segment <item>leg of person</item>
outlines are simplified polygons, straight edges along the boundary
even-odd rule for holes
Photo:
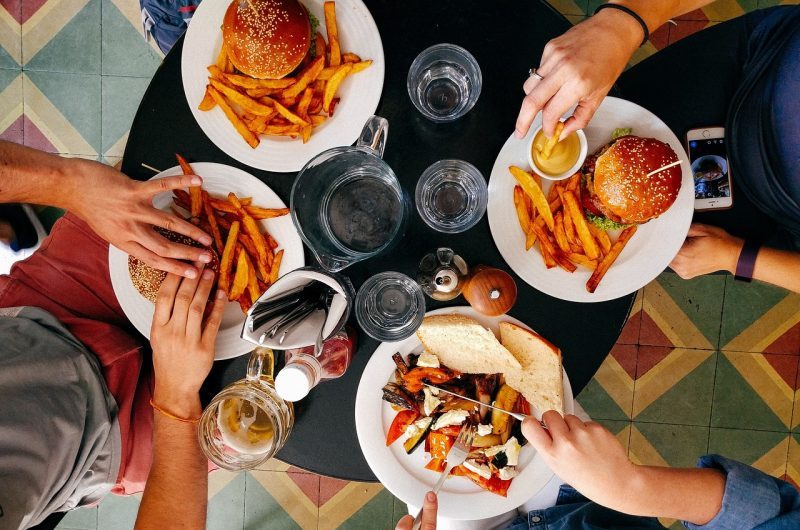
[[[149,470],[151,456],[152,413],[149,404],[152,388],[150,362],[143,362],[147,343],[130,324],[118,304],[111,285],[108,268],[108,245],[77,217],[68,213],[54,225],[50,235],[42,244],[39,250],[26,260],[15,265],[9,276],[0,276],[0,307],[33,306],[46,310],[55,316],[99,359],[107,386],[118,404],[123,454],[116,493],[130,493],[142,490]]]
[[[742,77],[742,63],[746,54],[748,39],[753,29],[764,16],[764,10],[756,12],[710,27],[675,43],[627,71],[620,78],[618,86],[623,96],[653,112],[668,124],[679,139],[684,140],[686,131],[696,127],[725,126],[729,105]],[[736,192],[736,172],[732,167],[733,208],[729,210],[697,213],[694,221],[720,226],[740,237],[764,240],[775,231],[775,222],[755,207],[745,194]]]

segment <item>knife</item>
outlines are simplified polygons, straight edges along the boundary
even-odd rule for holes
[[[509,415],[520,421],[524,421],[528,416],[520,413],[511,412],[504,409],[483,403],[477,400],[466,397],[451,391],[446,390],[426,383],[422,383],[426,386],[432,389],[452,395],[457,397],[477,404],[481,406],[485,406],[489,408]],[[539,423],[546,428],[543,422]]]

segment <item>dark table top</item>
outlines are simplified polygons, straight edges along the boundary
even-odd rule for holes
[[[522,96],[521,88],[530,67],[535,66],[546,42],[567,30],[571,24],[543,1],[409,0],[371,0],[366,1],[381,33],[387,67],[382,99],[376,113],[388,119],[390,130],[385,158],[412,197],[418,175],[433,162],[451,157],[473,163],[488,180],[494,160],[513,129]],[[176,151],[191,161],[212,161],[242,168],[269,185],[288,204],[294,174],[271,173],[250,168],[227,156],[204,135],[192,116],[183,92],[180,69],[183,40],[167,56],[144,96],[131,130],[121,169],[135,179],[149,179],[153,174],[141,166],[142,162],[158,168],[174,167]],[[360,451],[355,429],[354,402],[360,376],[378,342],[361,333],[353,363],[343,378],[323,383],[296,407],[297,420],[291,437],[278,456],[288,463],[322,474],[350,480],[372,481],[376,480]],[[564,365],[576,395],[587,384],[619,336],[635,296],[590,305],[561,301],[537,291],[515,276],[519,290],[518,301],[510,313],[562,348]],[[468,115],[453,123],[437,125],[427,121],[413,108],[406,91],[406,76],[412,60],[424,48],[443,41],[465,46],[477,59],[483,72],[483,88],[479,101]],[[440,234],[427,227],[414,212],[404,239],[389,253],[355,265],[345,270],[357,289],[368,276],[390,269],[414,276],[420,257],[439,246],[451,246],[472,265],[485,264],[508,269],[492,240],[486,218],[467,232],[455,235]],[[216,363],[202,393],[206,402],[225,385],[244,376],[246,357]],[[428,309],[464,304],[463,298],[444,304],[427,299]],[[315,262],[307,251],[307,264]]]

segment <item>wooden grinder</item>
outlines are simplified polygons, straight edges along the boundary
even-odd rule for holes
[[[485,266],[475,266],[463,289],[462,293],[471,306],[477,311],[488,316],[499,316],[509,311],[515,303],[517,296],[517,288],[514,279],[506,272],[496,268]]]

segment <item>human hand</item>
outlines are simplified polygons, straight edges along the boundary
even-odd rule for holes
[[[546,430],[533,417],[525,419],[522,426],[522,432],[556,475],[592,501],[613,509],[626,499],[628,488],[635,487],[635,477],[637,473],[637,466],[630,462],[623,447],[613,434],[597,423],[583,421],[573,415],[562,416],[557,412],[552,410],[544,413],[542,420],[547,426]]]
[[[206,263],[211,261],[211,254],[206,250],[169,241],[152,228],[156,226],[187,236],[206,246],[211,244],[211,237],[196,226],[170,213],[164,212],[153,207],[152,200],[155,195],[176,189],[202,184],[202,179],[195,175],[170,177],[145,182],[135,181],[113,168],[97,162],[75,159],[78,176],[73,187],[64,190],[69,195],[68,208],[84,219],[97,234],[116,247],[136,257],[152,267],[178,275],[197,278],[198,268],[178,260]]]
[[[425,497],[423,502],[421,523],[420,530],[436,530],[437,524],[437,520],[438,500],[436,495],[432,492],[428,492]],[[395,530],[411,530],[413,525],[414,518],[410,515],[405,515],[398,523]]]
[[[169,407],[171,411],[184,417],[194,417],[198,415],[199,400],[198,393],[213,364],[215,349],[215,341],[227,300],[226,292],[217,289],[212,310],[203,323],[204,315],[215,274],[210,270],[203,270],[200,263],[201,278],[187,279],[169,273],[162,284],[157,296],[150,338],[152,347],[155,376],[154,400]]]
[[[732,236],[721,228],[697,223],[693,223],[690,228],[686,239],[678,254],[670,263],[670,267],[683,279],[687,279],[721,270],[725,270],[731,273],[735,273],[739,255],[743,245],[743,240]]]
[[[573,105],[577,104],[572,116],[565,123],[562,138],[587,125],[598,107],[624,69],[642,39],[641,28],[633,18],[616,10],[607,9],[574,26],[561,36],[551,40],[545,47],[537,71],[544,78],[529,77],[522,86],[525,94],[517,121],[515,135],[521,139],[527,134],[532,122],[539,111],[543,112],[543,131],[548,136],[553,136],[557,122]]]

